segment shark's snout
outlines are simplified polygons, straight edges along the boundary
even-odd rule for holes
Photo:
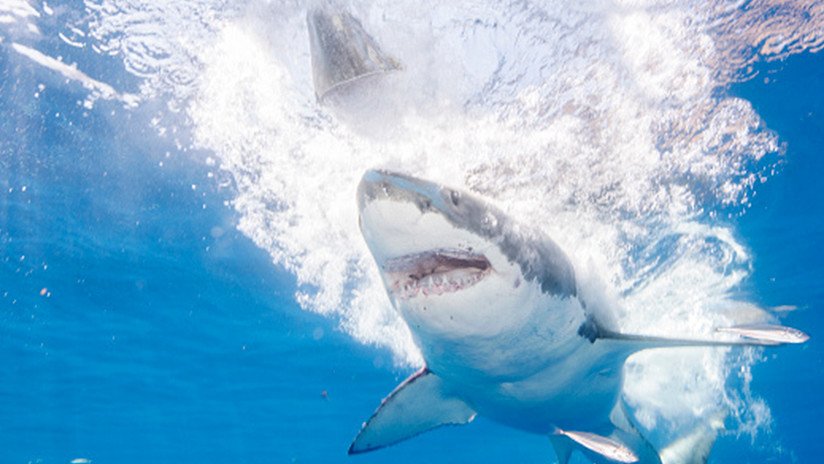
[[[447,206],[443,200],[443,188],[435,183],[400,173],[387,170],[368,170],[363,176],[358,188],[358,201],[359,209],[362,215],[365,207],[374,201],[379,200],[391,201],[414,204],[423,212],[433,207],[442,209]]]
[[[361,230],[381,272],[389,293],[402,300],[453,293],[470,288],[490,275],[494,270],[488,258],[477,250],[485,247],[484,240],[465,228],[458,220],[458,209],[462,195],[459,191],[404,174],[383,170],[370,170],[365,173],[358,188],[358,197]]]

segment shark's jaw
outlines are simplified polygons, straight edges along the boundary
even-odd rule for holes
[[[472,344],[479,339],[487,340],[493,337],[515,336],[530,320],[536,307],[546,308],[538,279],[526,277],[520,265],[504,252],[503,214],[493,206],[470,194],[406,175],[384,171],[368,171],[359,185],[360,227],[392,305],[407,324],[431,368],[459,358],[463,364],[490,364],[488,355],[476,357]]]
[[[388,294],[395,305],[401,311],[427,308],[431,318],[433,310],[442,309],[448,312],[453,312],[464,306],[482,301],[491,288],[498,287],[500,279],[510,279],[513,266],[494,243],[494,239],[479,233],[475,225],[466,220],[467,211],[489,211],[486,205],[468,195],[431,182],[388,171],[369,171],[364,176],[359,188],[360,224],[362,233],[377,264]]]
[[[414,253],[387,259],[382,266],[387,284],[387,290],[395,298],[402,301],[423,297],[435,296],[467,290],[491,274],[492,268],[490,262],[484,255],[457,249],[438,249]]]

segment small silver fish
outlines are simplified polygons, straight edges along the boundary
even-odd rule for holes
[[[797,329],[785,326],[764,324],[754,324],[752,325],[742,325],[731,327],[720,328],[716,329],[717,332],[733,334],[755,340],[761,341],[767,344],[778,344],[785,343],[798,344],[806,342],[809,338],[809,335]]]
[[[586,432],[567,431],[558,429],[557,433],[567,437],[582,446],[596,453],[618,462],[625,463],[633,463],[639,461],[639,458],[628,448],[622,444],[612,439],[595,434]]]

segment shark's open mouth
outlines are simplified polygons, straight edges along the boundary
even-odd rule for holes
[[[491,265],[485,256],[460,250],[433,250],[425,252],[406,255],[388,260],[383,264],[383,269],[387,276],[390,292],[401,299],[409,299],[421,295],[439,295],[459,291],[474,285],[491,272]]]

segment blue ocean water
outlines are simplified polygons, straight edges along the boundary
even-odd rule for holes
[[[443,429],[370,455],[346,457],[348,444],[380,399],[412,371],[396,366],[388,350],[362,345],[338,329],[337,320],[302,311],[294,300],[295,278],[272,263],[268,254],[235,229],[238,215],[227,203],[234,195],[202,160],[209,155],[182,149],[150,128],[150,111],[126,111],[120,103],[100,100],[90,109],[81,104],[85,91],[22,59],[4,42],[0,51],[0,287],[0,463],[66,463],[79,458],[97,463],[194,462],[280,463],[285,462],[552,462],[552,451],[544,438],[521,433],[481,419],[469,427]],[[824,453],[820,424],[824,408],[816,394],[824,388],[824,354],[817,337],[822,328],[824,207],[819,177],[824,170],[824,57],[807,53],[756,66],[756,77],[731,87],[727,92],[748,99],[785,146],[781,171],[759,187],[748,212],[729,221],[755,257],[748,291],[763,306],[798,305],[785,321],[813,335],[807,345],[770,351],[753,369],[752,389],[771,406],[772,430],[755,436],[721,436],[710,462],[817,462]],[[129,87],[135,78],[117,69],[110,58],[82,55],[81,67],[106,81]],[[53,56],[72,52],[63,42],[44,43],[40,50]]]

